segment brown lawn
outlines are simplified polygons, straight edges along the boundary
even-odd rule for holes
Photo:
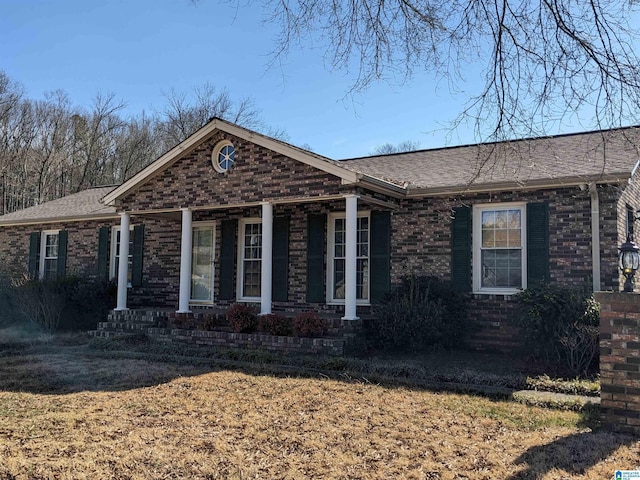
[[[588,430],[577,413],[555,411],[470,396],[380,386],[349,380],[280,378],[229,371],[206,371],[192,367],[127,359],[100,359],[89,354],[53,352],[26,356],[0,356],[0,479],[251,479],[398,479],[611,479],[615,469],[640,468],[640,441],[626,436]]]

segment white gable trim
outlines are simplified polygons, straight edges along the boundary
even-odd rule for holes
[[[243,128],[220,119],[215,118],[181,143],[167,152],[127,181],[104,197],[103,202],[107,205],[115,205],[118,200],[135,188],[139,186],[155,175],[165,170],[184,153],[202,142],[216,130],[222,131],[251,142],[335,176],[341,179],[343,184],[351,184],[358,183],[364,178],[370,181],[374,179],[356,172],[347,169],[339,165],[334,161],[289,145],[285,143]],[[396,194],[397,186],[375,179],[375,182],[379,186],[386,187]]]

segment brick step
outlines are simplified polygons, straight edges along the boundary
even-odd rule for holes
[[[154,324],[144,323],[117,322],[108,321],[106,322],[98,322],[97,327],[98,330],[106,330],[129,331],[129,330],[136,331],[143,331],[156,326]]]
[[[108,320],[112,322],[129,323],[137,323],[156,324],[157,322],[162,320],[167,321],[167,315],[151,315],[141,314],[134,312],[110,312],[107,317]]]
[[[128,332],[109,331],[105,330],[93,330],[86,332],[91,336],[95,338],[112,338],[132,336],[136,335],[136,333]]]

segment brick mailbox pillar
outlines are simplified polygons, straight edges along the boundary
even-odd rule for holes
[[[601,306],[600,323],[600,364],[601,386],[601,408],[603,424],[611,429],[640,435],[640,294],[615,292],[596,292],[595,297]]]

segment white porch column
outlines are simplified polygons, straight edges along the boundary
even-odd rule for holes
[[[192,212],[187,208],[182,208],[181,252],[179,294],[179,304],[177,313],[190,313],[189,307],[189,303],[191,295],[191,281],[192,259]]]
[[[273,226],[273,204],[266,202],[262,202],[262,250],[261,273],[261,308],[260,315],[271,314],[272,292],[272,248]]]
[[[342,320],[357,320],[356,308],[357,290],[357,205],[358,195],[345,195],[346,202],[345,239],[345,314]]]
[[[129,243],[130,231],[129,233],[130,223],[130,215],[123,211],[120,215],[120,232],[119,257],[117,277],[117,300],[116,311],[123,311],[127,309],[128,267]]]

